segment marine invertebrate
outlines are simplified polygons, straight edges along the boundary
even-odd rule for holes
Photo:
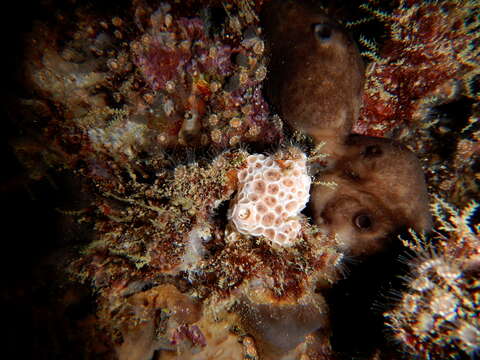
[[[472,199],[478,200],[479,184],[471,170],[478,167],[478,156],[475,150],[476,135],[478,120],[478,88],[479,82],[478,31],[479,7],[477,1],[443,1],[439,2],[401,1],[395,6],[368,1],[359,7],[370,16],[349,24],[350,28],[368,35],[359,37],[366,50],[362,53],[372,61],[367,68],[367,78],[365,86],[364,103],[359,118],[354,127],[354,132],[362,134],[391,137],[405,144],[416,153],[423,163],[430,192],[435,193],[462,208]],[[453,154],[472,151],[470,156],[458,156]],[[380,36],[382,29],[386,31],[386,36]],[[369,31],[377,26],[377,31]],[[364,27],[366,21],[369,25]]]
[[[238,172],[239,189],[233,204],[230,217],[237,230],[243,234],[266,237],[274,243],[284,246],[293,244],[301,226],[297,218],[300,212],[305,206],[308,200],[311,181],[306,168],[306,156],[297,149],[290,149],[289,154],[278,153],[268,157],[261,155],[250,155],[247,159],[247,167]]]
[[[308,5],[304,2],[286,1],[273,1],[265,9],[265,33],[268,40],[268,47],[270,55],[270,74],[267,78],[266,89],[270,100],[275,106],[280,115],[295,129],[312,136],[317,142],[327,141],[327,145],[341,143],[350,132],[354,121],[358,118],[364,83],[364,72],[363,63],[354,41],[330,18],[316,8]]]
[[[480,293],[479,289],[480,261],[478,224],[470,226],[470,220],[477,208],[477,204],[473,203],[462,211],[457,210],[443,200],[437,198],[432,207],[437,223],[437,234],[430,240],[412,234],[412,238],[404,241],[405,245],[416,253],[415,257],[408,261],[409,272],[405,279],[407,288],[403,293],[398,304],[384,315],[395,339],[410,353],[425,359],[440,359],[465,355],[472,356],[480,350]]]
[[[264,359],[293,358],[300,358],[310,352],[329,356],[331,351],[329,340],[330,335],[329,326],[328,307],[322,295],[313,293],[309,291],[298,297],[291,297],[279,303],[271,293],[260,287],[253,286],[239,299],[236,309],[240,316],[240,323],[245,330],[255,338],[260,357]],[[309,340],[305,341],[310,336]]]
[[[154,351],[159,358],[240,359],[245,356],[327,359],[332,356],[329,344],[329,310],[321,292],[342,277],[339,270],[344,254],[368,256],[387,247],[387,235],[402,226],[412,226],[421,231],[430,227],[425,190],[419,166],[412,154],[395,142],[348,135],[359,108],[363,79],[363,67],[354,44],[335,22],[301,3],[285,2],[294,12],[274,21],[266,28],[268,44],[262,38],[257,16],[261,2],[239,1],[205,8],[203,1],[174,2],[151,6],[149,2],[134,1],[131,10],[109,18],[86,9],[58,17],[60,24],[36,25],[27,50],[25,76],[33,91],[22,102],[21,128],[35,135],[35,139],[16,145],[30,170],[57,168],[82,180],[75,192],[88,195],[84,209],[64,212],[87,228],[92,240],[77,254],[67,257],[69,276],[88,285],[95,295],[96,315],[90,320],[96,334],[102,330],[103,353],[147,359]],[[286,176],[297,165],[303,187],[292,210],[294,228],[291,236],[249,236],[251,229],[239,220],[242,192],[253,189],[246,183],[249,153],[235,148],[243,142],[253,142],[255,151],[265,151],[269,144],[283,141],[280,117],[271,117],[261,90],[267,72],[264,46],[270,47],[272,72],[269,81],[271,99],[293,128],[312,136],[315,142],[327,141],[327,149],[333,159],[313,190],[315,225],[299,212],[308,198],[309,177],[305,174],[305,156],[293,147],[260,161],[272,161],[273,176]],[[232,223],[227,223],[226,208],[237,190],[239,195],[232,202]],[[336,188],[322,187],[320,183],[336,182]],[[296,71],[288,74],[282,60]],[[214,147],[215,155],[202,151]],[[199,157],[185,150],[192,147]],[[310,72],[303,71],[307,60]]]
[[[41,148],[48,166],[57,166],[76,173],[81,180],[77,194],[91,194],[84,209],[77,212],[66,212],[88,227],[92,240],[68,265],[69,277],[89,285],[96,292],[97,318],[93,326],[103,329],[109,354],[144,359],[157,350],[164,359],[179,353],[186,358],[215,358],[241,357],[241,337],[229,329],[244,326],[232,305],[240,295],[249,298],[251,310],[257,305],[247,289],[257,281],[257,291],[268,292],[271,313],[288,299],[291,309],[304,307],[297,300],[307,298],[319,286],[326,286],[337,279],[342,256],[333,237],[326,236],[304,218],[287,219],[292,234],[272,238],[289,246],[275,247],[263,238],[254,238],[230,230],[222,208],[238,189],[240,172],[248,166],[246,159],[249,154],[242,150],[223,151],[215,156],[205,155],[196,161],[172,150],[172,146],[235,146],[241,141],[281,141],[281,120],[269,121],[267,107],[260,90],[265,75],[264,44],[257,27],[244,18],[233,36],[228,26],[213,30],[208,28],[208,17],[186,17],[172,4],[153,9],[144,3],[135,3],[134,19],[119,16],[87,31],[74,26],[75,47],[52,28],[43,27],[45,38],[33,36],[26,59],[25,75],[36,91],[37,101],[33,101],[24,122],[26,129],[35,126],[37,110],[54,103],[59,110],[55,116],[45,115],[42,124],[44,131],[34,142],[17,146],[28,163],[28,156]],[[307,201],[310,181],[306,171],[306,158],[297,148],[273,155],[272,175],[281,175],[278,185],[301,197],[296,204],[288,206],[288,214],[297,216]],[[74,57],[85,51],[93,60],[86,71],[100,72],[104,81],[81,88],[84,100],[70,99],[68,91],[59,90],[38,75],[50,70],[54,79],[62,79],[63,69],[78,69],[62,56],[65,49]],[[315,338],[316,321],[298,322],[299,330],[290,344],[295,348]],[[192,303],[203,305],[200,317],[182,322],[175,314],[175,303],[166,301],[165,294],[186,311],[200,312]],[[315,319],[326,320],[328,310],[323,302],[315,305],[312,300],[303,312],[318,309]],[[76,15],[79,25],[92,20],[80,10]],[[56,61],[44,63],[48,58],[38,46],[50,49]],[[302,189],[295,189],[296,180],[301,180]],[[247,353],[256,353],[250,341]],[[328,335],[319,342],[328,344]],[[48,36],[55,40],[48,46]],[[105,102],[89,101],[98,98]]]
[[[357,135],[351,135],[346,142],[344,156],[338,159],[335,166],[321,174],[320,181],[312,186],[312,199],[313,217],[316,224],[338,236],[343,250],[351,255],[366,255],[385,249],[389,234],[402,228],[411,227],[420,231],[429,231],[431,224],[428,203],[428,196],[422,169],[415,155],[403,146],[390,140]],[[322,183],[333,183],[333,186],[327,187]]]
[[[450,259],[439,256],[433,255],[418,258],[411,263],[411,269],[407,284],[407,289],[402,295],[401,300],[395,309],[385,313],[388,327],[392,330],[394,338],[410,353],[418,356],[423,359],[443,359],[449,357],[464,355],[472,355],[480,349],[479,293],[478,268],[473,272],[463,269],[456,259]]]
[[[39,24],[27,41],[24,69],[25,80],[38,96],[23,124],[28,128],[38,118],[37,109],[51,103],[59,111],[56,116],[45,116],[43,126],[51,131],[49,138],[42,139],[45,148],[63,151],[61,147],[66,141],[51,141],[66,136],[67,131],[72,137],[82,138],[75,150],[69,149],[68,165],[81,161],[98,168],[98,160],[90,158],[91,145],[108,157],[119,157],[119,150],[130,159],[143,152],[150,154],[175,146],[212,146],[220,148],[237,145],[243,141],[275,141],[281,138],[281,128],[270,122],[267,105],[261,93],[265,62],[263,48],[255,18],[243,19],[241,31],[232,40],[226,23],[224,31],[212,31],[208,13],[204,13],[202,17],[166,3],[153,8],[144,3],[136,3],[132,8],[133,18],[123,17],[102,18],[83,9],[78,11],[72,22],[83,25],[96,17],[95,26],[74,26],[63,34],[64,23]],[[63,135],[57,134],[55,129],[57,125],[67,129]]]
[[[315,309],[319,310],[316,318],[326,321],[328,309],[320,303],[302,301],[317,287],[326,286],[337,279],[342,256],[333,237],[328,237],[307,223],[305,217],[299,217],[298,222],[302,229],[293,243],[288,246],[272,247],[272,242],[243,235],[225,228],[218,219],[214,220],[215,212],[224,201],[230,199],[238,185],[238,173],[247,167],[247,155],[243,150],[223,153],[206,166],[198,164],[179,165],[172,171],[164,171],[156,176],[153,186],[133,181],[129,183],[129,196],[123,195],[118,189],[98,183],[105,192],[98,200],[96,217],[88,212],[80,214],[84,221],[94,221],[96,241],[88,245],[69,267],[73,276],[89,283],[99,291],[99,325],[106,330],[111,342],[121,349],[126,348],[160,349],[167,359],[170,352],[178,351],[193,359],[195,355],[189,351],[201,350],[200,354],[213,354],[239,342],[235,334],[214,331],[217,327],[212,314],[227,313],[236,299],[247,296],[253,309],[258,301],[251,298],[252,293],[267,292],[272,315],[281,304],[291,304],[288,311],[297,308]],[[184,283],[180,290],[204,305],[205,309],[201,322],[191,323],[186,327],[181,324],[145,321],[138,325],[137,310],[133,311],[130,299],[135,293],[140,299],[150,294],[142,288],[174,282]],[[299,328],[292,343],[294,347],[299,346],[310,336],[319,337],[318,341],[328,348],[328,336],[312,335],[320,324],[315,321],[304,324],[299,316]],[[304,154],[294,148],[271,157],[285,165],[284,175],[288,175],[288,158],[297,165],[305,162]],[[191,326],[197,326],[206,339],[206,347],[198,346],[192,343]],[[224,315],[223,330],[233,326],[243,326],[243,322],[235,316]],[[149,319],[160,309],[148,307],[145,318]],[[175,344],[169,342],[173,331],[177,340]],[[163,326],[167,324],[170,331],[165,333]],[[136,226],[130,226],[132,219],[136,219]]]
[[[138,360],[151,358],[154,351],[160,348],[173,348],[186,338],[190,339],[193,346],[205,346],[203,336],[195,325],[191,325],[199,320],[201,315],[201,307],[193,302],[188,296],[182,294],[172,284],[166,284],[133,295],[126,302],[114,304],[115,298],[110,299],[109,307],[102,309],[102,311],[112,311],[110,307],[116,308],[112,323],[119,327],[115,330],[121,333],[124,341],[115,348],[119,359],[127,359]],[[122,320],[131,312],[135,321],[126,322]]]
[[[367,69],[364,103],[358,120],[355,124],[354,131],[358,133],[379,136],[385,136],[408,128],[412,129],[425,119],[433,106],[451,101],[461,94],[478,100],[478,76],[480,69],[477,47],[479,37],[478,26],[480,8],[477,1],[453,1],[431,2],[402,0],[393,12],[386,12],[376,8],[374,4],[365,4],[363,8],[384,23],[390,33],[387,41],[373,57],[373,61]],[[377,51],[370,45],[371,50]]]
[[[463,267],[468,268],[477,266],[480,259],[480,233],[478,224],[470,225],[478,209],[478,204],[472,200],[464,209],[459,210],[441,198],[436,197],[432,207],[432,211],[437,222],[437,228],[440,233],[445,235],[439,238],[435,247],[448,258],[461,262]]]

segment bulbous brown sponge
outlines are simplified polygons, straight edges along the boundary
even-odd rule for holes
[[[336,234],[344,251],[351,255],[368,255],[385,249],[389,235],[403,228],[412,228],[418,231],[428,231],[431,226],[431,218],[427,190],[421,165],[415,155],[404,146],[391,140],[351,134],[346,141],[341,158],[337,160],[332,168],[323,173],[320,182],[312,187],[311,198],[314,221],[329,232]],[[321,185],[329,182],[329,186]]]
[[[255,301],[259,299],[250,299],[244,296],[237,304],[237,310],[240,314],[242,325],[254,338],[262,359],[277,359],[285,357],[292,358],[307,349],[295,349],[298,345],[302,343],[309,337],[308,344],[312,342],[311,336],[316,335],[317,339],[315,346],[320,348],[322,353],[330,353],[329,338],[330,332],[328,307],[323,297],[318,294],[306,295],[300,300],[289,303],[280,303],[272,299],[260,302]]]
[[[342,139],[350,133],[354,121],[358,118],[364,83],[364,65],[356,45],[350,36],[335,22],[329,18],[317,8],[304,2],[288,1],[273,1],[264,8],[262,19],[270,57],[269,64],[269,72],[266,83],[266,93],[270,101],[283,118],[295,129],[310,135],[318,142],[330,138],[335,142]]]

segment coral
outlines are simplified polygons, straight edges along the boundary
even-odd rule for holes
[[[301,226],[296,218],[305,206],[309,198],[309,192],[311,180],[307,173],[306,164],[306,156],[297,149],[291,149],[289,154],[277,154],[267,157],[263,155],[250,155],[247,159],[247,167],[238,172],[239,189],[233,204],[230,217],[237,230],[243,234],[266,237],[274,243],[284,246],[292,245],[295,241]]]
[[[354,131],[363,134],[379,136],[390,135],[418,123],[426,117],[433,106],[452,101],[462,92],[473,99],[478,99],[477,87],[480,64],[478,60],[478,18],[480,7],[476,0],[431,2],[402,0],[393,12],[385,12],[371,4],[366,4],[362,7],[386,25],[390,33],[388,39],[377,54],[372,42],[365,42],[370,51],[364,53],[374,59],[367,69],[364,99],[359,120],[355,123]]]
[[[223,148],[249,141],[273,142],[282,139],[281,124],[270,121],[267,105],[261,93],[261,85],[266,73],[263,42],[260,38],[256,19],[250,16],[239,23],[241,32],[232,39],[227,23],[222,31],[212,31],[208,13],[202,16],[174,16],[179,10],[165,3],[154,9],[143,3],[132,6],[133,19],[116,16],[111,19],[97,19],[91,24],[94,15],[82,8],[76,12],[71,24],[65,21],[53,22],[48,26],[39,23],[27,41],[24,68],[25,81],[34,92],[29,99],[21,99],[25,109],[31,109],[21,122],[35,133],[39,114],[45,114],[41,122],[44,132],[37,136],[53,166],[77,168],[80,161],[86,172],[108,174],[112,169],[111,158],[122,168],[125,160],[130,168],[139,168],[132,164],[143,154],[156,154],[163,149],[175,147],[209,146]],[[63,27],[73,26],[63,34]],[[24,156],[26,165],[30,161]]]
[[[35,23],[26,41],[22,72],[24,90],[12,106],[16,124],[25,136],[13,143],[17,154],[31,178],[58,181],[57,188],[73,192],[72,207],[58,209],[81,239],[49,261],[64,282],[83,283],[91,297],[84,322],[73,321],[72,338],[81,328],[79,351],[65,347],[72,356],[132,359],[232,359],[253,358],[330,359],[337,356],[330,346],[330,305],[324,298],[345,274],[344,257],[361,257],[389,249],[388,235],[402,227],[429,230],[428,200],[420,166],[412,153],[395,141],[350,134],[360,106],[364,74],[362,62],[353,41],[332,19],[293,2],[301,16],[272,17],[274,25],[260,27],[258,15],[265,1],[174,1],[158,3],[137,0],[100,11],[94,4],[56,7],[56,1],[44,2],[46,21]],[[392,30],[379,62],[369,67],[363,114],[355,130],[380,135],[394,132],[400,118],[413,127],[403,139],[427,163],[431,191],[458,189],[460,202],[475,195],[475,159],[478,155],[478,107],[469,115],[464,137],[455,142],[450,161],[427,154],[443,144],[428,131],[437,131],[417,119],[428,106],[453,99],[458,79],[475,87],[476,57],[474,28],[476,24],[474,1],[459,9],[450,3],[405,1],[385,19]],[[435,214],[447,212],[434,251],[413,261],[407,294],[417,297],[416,307],[433,318],[438,334],[418,338],[416,312],[408,312],[403,304],[388,314],[391,327],[410,353],[473,353],[478,326],[469,318],[478,312],[478,232],[467,230],[468,211],[459,217],[445,204],[433,209]],[[281,214],[264,220],[279,226],[256,232],[257,226],[244,221],[246,205],[257,211],[257,200]],[[262,91],[266,79],[271,102],[295,132],[283,131],[283,118],[272,114]],[[73,302],[63,297],[52,303],[60,314],[47,313],[55,322]],[[265,177],[264,187],[279,196],[259,196],[255,176]],[[312,207],[300,213],[309,199],[310,180],[307,170],[317,176],[310,200]],[[421,292],[415,280],[422,276],[435,285]],[[465,175],[465,189],[451,174]],[[407,23],[416,20],[422,25],[419,32]],[[430,15],[440,7],[446,12],[439,16]],[[436,65],[428,69],[423,54]],[[61,335],[46,344],[65,340]],[[63,186],[73,177],[74,187]],[[267,54],[273,55],[267,72]],[[290,225],[291,235],[280,232]]]
[[[438,222],[436,241],[427,242],[413,234],[413,240],[404,242],[408,247],[416,252],[417,256],[408,261],[410,269],[409,274],[406,278],[406,287],[397,306],[384,314],[395,339],[410,353],[423,359],[440,359],[458,357],[463,355],[472,356],[480,350],[480,284],[479,280],[480,268],[478,225],[470,226],[469,221],[477,208],[477,204],[472,204],[467,208],[459,212],[443,200],[437,199],[433,206],[434,213]]]

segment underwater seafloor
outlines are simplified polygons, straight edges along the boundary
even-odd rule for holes
[[[407,229],[390,235],[387,247],[360,257],[350,254],[338,237],[315,222],[310,203],[296,216],[267,219],[268,230],[239,225],[250,214],[236,208],[249,188],[247,171],[266,164],[286,185],[308,174],[314,188],[335,188],[336,183],[322,180],[322,169],[328,168],[328,150],[281,117],[264,91],[265,82],[273,78],[281,84],[287,77],[270,69],[269,46],[262,22],[276,1],[142,1],[94,2],[53,0],[34,3],[13,29],[4,97],[5,123],[5,156],[0,188],[4,206],[4,288],[1,295],[6,305],[7,342],[15,345],[17,357],[32,334],[32,357],[39,359],[477,359],[480,349],[480,250],[478,202],[480,174],[480,3],[476,0],[319,2],[327,16],[339,22],[356,40],[366,67],[362,106],[353,126],[352,133],[391,139],[405,146],[419,158],[425,175],[433,224],[431,232],[423,234]],[[294,212],[306,204],[283,201],[284,194],[264,199]],[[391,192],[408,200],[410,185],[401,175]],[[307,62],[297,76],[322,78],[323,74],[311,71]],[[32,308],[33,330],[18,325],[31,319],[24,309]],[[295,196],[308,199],[309,180],[302,180],[307,192],[298,190]],[[363,217],[363,228],[372,225]],[[287,219],[291,227],[280,228]]]

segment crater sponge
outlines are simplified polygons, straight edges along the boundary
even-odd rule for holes
[[[320,184],[312,187],[312,202],[313,218],[316,224],[332,234],[336,234],[342,250],[352,256],[368,256],[386,249],[393,239],[390,235],[407,228],[412,228],[420,232],[431,229],[431,217],[428,206],[429,200],[421,165],[413,153],[404,146],[391,140],[358,135],[350,135],[342,149],[344,155],[338,159],[334,166],[322,174],[321,180],[325,183],[334,183],[335,187],[327,187]]]
[[[354,122],[358,117],[362,99],[364,80],[364,67],[362,59],[353,39],[334,21],[323,13],[319,7],[304,1],[287,1],[277,0],[269,3],[263,10],[263,22],[268,53],[270,53],[269,72],[265,85],[266,95],[284,120],[293,128],[314,138],[316,142],[326,142],[327,147],[334,146],[342,143],[350,132]]]
[[[309,199],[309,192],[311,180],[307,173],[306,162],[306,156],[296,148],[288,153],[278,153],[268,157],[257,154],[247,157],[247,167],[238,172],[239,190],[231,208],[230,218],[236,229],[242,234],[266,237],[274,243],[284,246],[292,245],[300,230],[299,214]]]

